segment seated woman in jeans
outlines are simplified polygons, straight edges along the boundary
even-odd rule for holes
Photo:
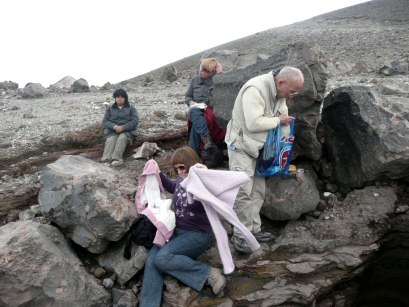
[[[213,81],[213,77],[217,74],[222,72],[222,65],[214,58],[207,58],[202,60],[198,75],[193,77],[190,84],[185,97],[185,100],[189,108],[188,128],[190,133],[189,136],[189,145],[199,156],[204,154],[207,149],[215,144],[223,143],[226,132],[226,130],[218,125],[211,104],[212,93],[214,86]]]
[[[169,192],[173,194],[172,201],[175,209],[176,223],[176,227],[172,239],[161,248],[154,245],[149,252],[145,266],[140,306],[152,307],[161,305],[163,283],[165,275],[170,275],[197,291],[201,291],[206,282],[212,287],[213,291],[216,295],[221,295],[226,284],[226,280],[219,270],[201,262],[196,261],[196,258],[206,251],[210,245],[212,240],[212,229],[203,206],[200,202],[196,201],[192,204],[188,203],[186,191],[179,185],[188,175],[191,166],[205,168],[207,167],[199,163],[200,159],[193,149],[187,147],[183,147],[175,151],[171,159],[172,166],[179,176],[173,181],[168,178],[162,173],[160,175],[163,187]]]

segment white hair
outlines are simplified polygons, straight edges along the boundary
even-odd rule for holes
[[[304,77],[302,71],[297,68],[289,66],[285,66],[285,67],[281,69],[277,76],[277,77],[281,78],[290,83],[292,83],[296,81],[299,81],[304,82]]]

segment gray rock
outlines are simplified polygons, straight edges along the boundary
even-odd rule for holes
[[[35,215],[34,212],[33,213],[30,209],[26,209],[28,210],[22,211],[19,215],[19,220],[22,221],[34,220]]]
[[[46,93],[46,89],[39,83],[28,83],[24,88],[22,91],[22,97],[25,98],[39,98],[44,97]]]
[[[145,247],[141,246],[133,245],[131,257],[128,261],[123,256],[125,245],[127,240],[123,240],[115,244],[105,253],[97,257],[98,263],[107,270],[112,271],[116,273],[119,284],[123,285],[127,282],[141,270],[143,269],[147,255],[147,251]]]
[[[168,66],[164,68],[162,74],[161,79],[164,81],[174,82],[177,81],[178,77],[178,73],[176,68],[173,66]]]
[[[116,288],[112,289],[113,307],[136,307],[138,303],[138,300],[131,290],[125,290],[115,289]]]
[[[2,81],[4,82],[0,82],[0,90],[17,90],[18,88],[18,83],[11,81]]]
[[[102,283],[102,284],[105,289],[111,289],[114,285],[115,284],[114,281],[110,278],[105,278]]]
[[[266,179],[266,194],[265,201],[260,212],[263,215],[272,220],[291,220],[299,218],[301,214],[315,210],[320,200],[318,191],[315,185],[315,182],[310,173],[297,173],[296,175],[288,177],[274,177]]]
[[[88,83],[85,79],[81,78],[77,80],[71,85],[71,91],[75,93],[80,93],[89,92],[90,90]]]
[[[409,98],[390,96],[383,98],[374,90],[364,87],[355,86],[339,88],[333,91],[325,98],[322,116],[322,120],[327,132],[326,146],[332,163],[334,167],[334,175],[339,183],[353,188],[361,187],[367,183],[385,178],[396,179],[409,177]]]
[[[57,306],[109,306],[112,297],[102,287],[98,285],[95,278],[86,272],[81,263],[69,246],[64,237],[57,228],[49,225],[44,225],[28,221],[9,223],[0,228],[0,306],[48,306],[52,305]]]
[[[378,188],[371,186],[360,190],[356,190],[347,195],[344,201],[326,211],[327,219],[320,219],[313,221],[292,221],[288,222],[282,234],[276,241],[272,250],[285,250],[299,253],[306,252],[321,252],[345,245],[368,246],[375,243],[380,238],[388,231],[391,226],[390,217],[394,211],[395,202],[397,198],[392,187],[382,187]]]
[[[54,222],[76,243],[94,253],[102,253],[106,248],[109,241],[119,241],[126,232],[137,215],[135,204],[128,199],[134,195],[129,195],[129,191],[136,191],[130,179],[124,178],[114,170],[104,165],[79,156],[62,156],[59,160],[46,166],[41,175],[42,186],[38,198],[41,210],[45,217]]]

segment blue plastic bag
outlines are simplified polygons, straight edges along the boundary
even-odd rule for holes
[[[292,157],[292,148],[295,137],[294,136],[294,118],[290,125],[290,132],[289,136],[281,136],[281,124],[275,128],[270,130],[263,148],[260,152],[257,162],[256,167],[256,171],[259,176],[266,177],[280,175],[289,176],[289,168]]]

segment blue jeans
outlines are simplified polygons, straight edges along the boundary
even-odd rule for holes
[[[209,131],[207,123],[202,110],[197,108],[192,108],[189,113],[190,119],[190,121],[192,125],[189,138],[189,147],[190,147],[195,150],[198,155],[200,156],[200,147],[201,137],[209,134]]]
[[[201,291],[210,273],[210,266],[194,260],[209,248],[211,243],[212,237],[208,234],[176,228],[174,233],[175,237],[171,239],[168,243],[161,248],[154,246],[150,250],[146,260],[142,287],[140,307],[152,307],[161,305],[163,282],[166,274],[170,275],[197,291]]]

